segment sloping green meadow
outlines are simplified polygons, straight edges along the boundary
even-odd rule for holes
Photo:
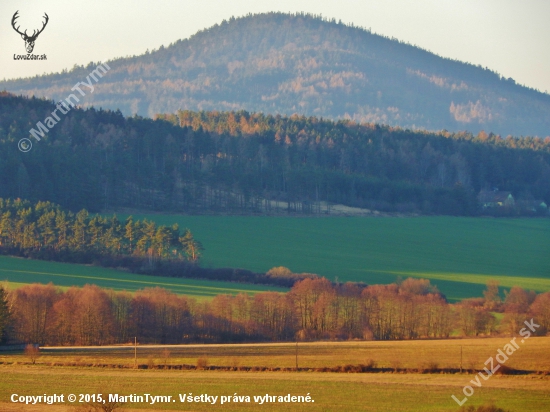
[[[178,223],[181,227],[188,227],[205,247],[203,265],[213,267],[238,267],[263,272],[275,266],[285,266],[296,272],[311,272],[342,281],[362,281],[369,284],[394,282],[398,277],[420,277],[430,279],[451,300],[480,296],[488,279],[497,279],[502,287],[520,286],[541,292],[550,290],[550,219],[506,219],[441,217],[373,218],[356,217],[306,218],[283,217],[146,215],[140,214],[133,218],[154,220],[160,224]]]
[[[160,224],[178,223],[181,227],[189,227],[205,248],[202,265],[208,267],[236,267],[265,272],[275,266],[286,266],[296,272],[311,272],[341,281],[361,281],[368,284],[391,283],[398,278],[415,277],[429,278],[451,300],[481,296],[487,280],[494,279],[507,288],[516,285],[541,292],[550,290],[550,219],[510,219],[431,217],[403,218],[372,218],[350,217],[312,218],[249,216],[195,216],[140,214],[133,217],[153,220]],[[52,283],[65,287],[92,283],[108,288],[133,291],[147,287],[161,286],[176,293],[200,297],[209,297],[222,293],[253,292],[263,290],[285,290],[272,287],[188,279],[163,278],[137,275],[98,267],[0,257],[0,281],[8,280],[12,286],[33,282]]]
[[[270,290],[285,291],[285,289],[260,285],[255,285],[192,279],[183,279],[137,275],[115,270],[92,266],[51,262],[0,256],[0,282],[7,281],[10,288],[14,288],[31,283],[47,283],[51,282],[60,287],[65,288],[72,286],[83,286],[87,284],[95,284],[101,287],[117,290],[124,290],[132,292],[140,289],[159,286],[181,295],[186,295],[198,298],[210,298],[219,294],[254,293],[260,291]]]

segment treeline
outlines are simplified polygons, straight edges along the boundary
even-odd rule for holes
[[[497,188],[512,192],[516,199],[542,199],[550,204],[550,138],[504,138],[483,132],[478,134],[416,131],[345,121],[334,122],[312,117],[295,116],[287,117],[239,112],[180,112],[157,119],[125,118],[118,112],[73,109],[26,154],[17,150],[17,142],[56,108],[52,102],[18,97],[3,92],[0,97],[0,193],[4,197],[19,197],[36,201],[46,199],[74,211],[84,208],[94,212],[125,208],[178,212],[196,212],[269,213],[283,206],[288,212],[311,213],[330,213],[325,202],[385,211],[431,214],[472,215],[482,213],[476,196],[481,190]]]
[[[533,318],[539,326],[537,333],[545,334],[550,329],[550,292],[536,295],[514,287],[503,302],[489,296],[452,305],[447,302],[427,280],[409,279],[397,284],[362,287],[351,283],[333,285],[324,278],[302,280],[296,284],[289,293],[264,292],[253,295],[218,295],[210,301],[196,301],[190,298],[176,295],[160,288],[145,289],[134,294],[101,289],[96,286],[75,287],[63,291],[51,285],[28,285],[0,295],[0,326],[4,326],[5,340],[50,345],[102,345],[114,343],[127,343],[136,337],[140,343],[232,342],[337,339],[374,339],[378,340],[430,338],[446,338],[457,328],[465,336],[486,336],[496,333],[517,334],[524,321]],[[493,311],[504,312],[503,321],[498,325]]]

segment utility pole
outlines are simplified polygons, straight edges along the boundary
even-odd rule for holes
[[[134,340],[134,368],[137,368],[137,337],[135,337]]]
[[[462,375],[463,367],[463,348],[461,344],[460,349],[461,349],[460,352],[460,372]]]
[[[295,359],[296,367],[296,371],[298,371],[298,342],[296,339],[295,354]]]

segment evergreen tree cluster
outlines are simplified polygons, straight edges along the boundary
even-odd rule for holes
[[[0,249],[3,253],[34,258],[90,263],[105,257],[131,256],[148,258],[150,262],[168,260],[197,262],[200,256],[202,246],[187,228],[181,235],[178,225],[169,226],[159,226],[154,222],[146,220],[134,220],[130,215],[125,222],[120,222],[115,215],[108,217],[97,215],[92,216],[84,209],[75,214],[49,202],[39,202],[32,204],[27,200],[0,199]]]

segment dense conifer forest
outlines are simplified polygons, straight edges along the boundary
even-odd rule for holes
[[[320,205],[322,201],[391,212],[460,215],[475,215],[489,212],[480,210],[478,195],[482,189],[510,191],[517,200],[541,199],[550,203],[550,138],[525,138],[503,137],[482,131],[477,134],[415,131],[369,123],[361,124],[344,120],[335,122],[316,117],[294,116],[287,117],[244,112],[200,112],[180,111],[176,114],[158,115],[155,120],[136,117],[125,118],[121,113],[91,108],[85,110],[73,108],[37,142],[28,132],[49,117],[56,108],[53,102],[34,98],[17,97],[3,91],[0,95],[0,192],[1,197],[53,202],[74,212],[85,208],[92,213],[130,209],[195,213],[272,213],[277,204],[290,213],[327,213]],[[30,137],[34,145],[29,153],[19,152],[17,141]],[[508,209],[506,215],[518,214],[522,210]]]

